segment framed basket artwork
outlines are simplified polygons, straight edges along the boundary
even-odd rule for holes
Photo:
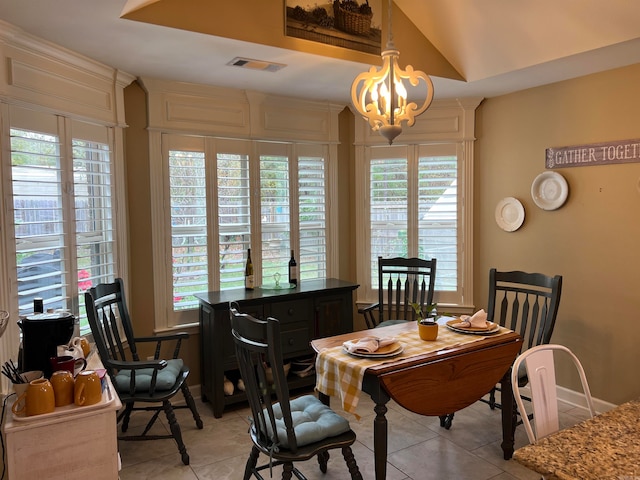
[[[306,0],[285,0],[285,35],[325,44],[364,52],[380,56],[382,43],[381,38],[381,0],[335,0],[325,3],[315,3],[311,4]]]

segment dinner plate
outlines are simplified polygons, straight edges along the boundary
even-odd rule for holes
[[[491,322],[487,322],[490,324],[487,328],[465,327],[455,327],[454,325],[461,322],[460,318],[459,319],[451,320],[446,323],[447,328],[458,333],[471,334],[479,335],[492,334],[497,332],[500,330],[500,326],[498,324]]]
[[[498,202],[495,212],[495,218],[499,227],[508,232],[518,230],[524,221],[525,215],[524,208],[520,201],[513,197],[506,197]]]
[[[537,176],[534,180],[531,187],[531,193],[534,203],[540,208],[544,210],[554,210],[560,208],[566,201],[568,194],[568,185],[566,180],[562,175],[557,172],[549,171],[545,171]]]
[[[364,352],[349,352],[347,349],[343,347],[343,351],[348,354],[356,357],[365,358],[389,358],[394,357],[399,355],[403,352],[404,348],[403,344],[399,342],[394,343],[386,346],[379,349],[375,352],[368,353]]]

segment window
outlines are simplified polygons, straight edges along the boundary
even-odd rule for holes
[[[301,266],[300,279],[327,278],[327,233],[326,200],[327,191],[326,178],[326,159],[318,156],[299,156],[298,161],[298,182],[299,223],[300,255],[299,262]]]
[[[261,154],[260,159],[260,219],[261,231],[262,285],[275,283],[274,274],[280,274],[285,281],[287,275],[285,271],[290,258],[291,240],[291,230],[289,168],[289,157],[273,154]]]
[[[173,311],[195,309],[198,303],[195,294],[213,290],[225,290],[243,287],[247,249],[251,248],[255,275],[263,285],[275,283],[274,274],[279,273],[282,281],[286,281],[290,251],[294,250],[300,266],[300,280],[327,277],[327,173],[326,146],[273,142],[263,142],[163,134],[163,141],[167,146],[168,169],[171,210],[171,263],[173,267]],[[209,211],[217,212],[217,222],[206,222],[212,217]],[[182,316],[176,314],[173,321],[179,323]]]
[[[406,257],[436,258],[438,262],[436,280],[436,300],[441,303],[461,304],[463,288],[461,272],[463,234],[461,229],[462,195],[458,188],[461,171],[457,144],[385,146],[367,148],[365,161],[367,165],[366,211],[362,217],[367,219],[371,228],[362,227],[367,233],[367,290],[372,298],[377,288],[378,256],[387,257],[401,256]]]
[[[83,292],[94,284],[113,280],[115,269],[115,240],[112,169],[112,151],[109,128],[12,107],[10,111],[11,189],[9,204],[13,206],[12,225],[18,310],[21,315],[33,313],[33,298],[42,297],[45,309],[67,309],[80,319],[81,330],[88,330]]]
[[[173,282],[173,302],[176,309],[194,308],[198,304],[191,293],[205,291],[208,283],[207,220],[205,169],[204,154],[200,152],[179,151],[173,150],[169,154],[171,217],[171,238]]]

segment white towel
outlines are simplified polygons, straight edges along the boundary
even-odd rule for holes
[[[350,340],[343,343],[343,347],[350,353],[373,353],[385,346],[395,343],[396,339],[393,337],[386,337],[380,338],[378,337],[368,336],[355,340]]]
[[[452,325],[453,327],[464,328],[487,328],[491,325],[487,321],[487,314],[483,308],[471,316],[465,315],[461,315],[460,318],[461,321]]]

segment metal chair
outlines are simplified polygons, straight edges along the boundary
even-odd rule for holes
[[[341,449],[352,480],[363,480],[351,449],[356,437],[347,420],[337,414],[313,395],[306,395],[290,400],[286,376],[284,372],[279,321],[273,318],[259,320],[247,314],[239,313],[234,304],[230,308],[231,325],[238,363],[252,414],[250,433],[253,444],[245,469],[243,480],[248,480],[253,476],[262,480],[259,471],[279,465],[283,466],[282,479],[291,479],[294,474],[299,480],[305,480],[305,476],[294,466],[294,462],[302,462],[317,456],[320,470],[326,474],[330,449]],[[261,453],[270,458],[264,465],[257,465]],[[267,376],[267,369],[271,369],[271,375]]]
[[[189,465],[189,458],[173,408],[190,408],[198,430],[204,427],[186,381],[190,370],[179,357],[181,342],[189,336],[186,332],[148,337],[135,337],[126,304],[122,278],[118,278],[113,283],[101,284],[89,289],[85,294],[85,305],[91,330],[101,360],[125,408],[118,416],[118,422],[122,422],[121,429],[123,433],[127,432],[131,413],[138,410],[153,411],[153,414],[141,435],[120,435],[118,440],[152,440],[173,438],[177,444],[184,465]],[[164,411],[171,431],[171,435],[147,435],[162,411]],[[138,345],[144,342],[155,342],[155,351],[153,360],[139,360]],[[172,358],[168,360],[160,358],[163,342],[172,342],[173,351]],[[185,406],[173,406],[171,400],[180,390],[186,402]],[[141,403],[146,406],[135,406]]]
[[[359,309],[359,313],[363,314],[368,328],[388,325],[405,321],[417,321],[417,316],[411,304],[414,303],[418,304],[423,312],[428,306],[433,304],[435,286],[436,264],[436,259],[426,260],[418,258],[405,258],[399,257],[387,259],[378,256],[378,288],[379,298],[378,302]]]
[[[596,414],[591,394],[584,370],[579,360],[570,349],[561,345],[550,344],[536,346],[522,353],[515,361],[511,372],[514,396],[518,409],[521,413],[523,424],[530,442],[535,443],[539,439],[560,430],[559,421],[554,356],[554,352],[565,352],[572,361],[579,375],[589,412],[592,418]],[[535,434],[529,419],[525,413],[525,408],[518,383],[520,366],[524,365],[530,388]]]

